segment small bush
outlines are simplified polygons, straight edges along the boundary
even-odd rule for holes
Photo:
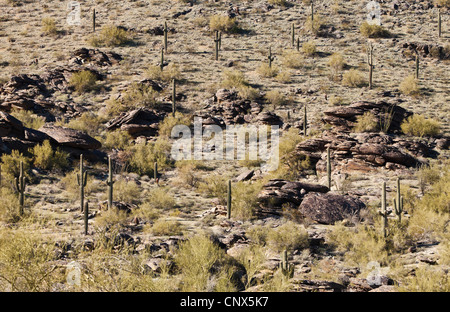
[[[279,68],[275,66],[270,67],[269,64],[265,63],[262,63],[260,67],[257,70],[258,74],[262,77],[269,78],[275,77],[279,72]]]
[[[165,236],[182,235],[183,233],[183,228],[179,222],[177,221],[171,221],[158,219],[152,226],[151,229],[152,234],[156,236]]]
[[[429,136],[435,136],[439,134],[441,126],[438,120],[431,119],[426,119],[423,115],[414,114],[401,124],[401,128],[404,134],[420,137]]]
[[[437,6],[450,8],[450,0],[435,0],[435,3]]]
[[[281,83],[287,84],[292,82],[292,77],[291,72],[286,70],[287,71],[281,71],[276,75],[275,80]]]
[[[268,3],[273,5],[286,6],[287,2],[286,0],[268,0]]]
[[[33,148],[30,151],[33,156],[34,160],[33,160],[35,167],[46,170],[55,169],[66,169],[69,165],[68,159],[70,154],[62,151],[58,148],[54,151],[49,141],[45,140],[41,145],[37,145]]]
[[[344,73],[343,77],[342,82],[344,86],[353,87],[361,87],[367,84],[366,83],[366,82],[362,74],[362,73],[357,70],[353,69],[350,69],[350,70]]]
[[[282,93],[277,90],[271,90],[267,92],[265,96],[268,101],[275,107],[278,107],[285,104],[286,102],[286,98]]]
[[[223,74],[223,78],[221,84],[223,88],[225,88],[229,89],[234,88],[239,89],[243,87],[249,86],[249,83],[245,77],[243,73],[237,70],[225,70]]]
[[[190,127],[192,123],[192,116],[183,114],[184,113],[177,112],[176,111],[175,116],[171,115],[166,116],[163,121],[159,124],[159,135],[162,136],[166,137],[170,137],[173,128],[178,125],[184,125]]]
[[[325,24],[325,23],[321,16],[317,14],[314,15],[314,19],[312,22],[311,17],[309,15],[305,23],[305,29],[312,33],[312,34],[317,35],[319,34],[321,29]]]
[[[344,99],[342,97],[333,95],[331,95],[328,101],[330,105],[336,106],[345,105],[346,103]]]
[[[282,62],[283,66],[288,68],[297,69],[302,68],[303,64],[303,58],[300,52],[299,52],[295,50],[284,50],[282,56]]]
[[[345,65],[346,65],[343,57],[341,53],[337,52],[331,55],[328,61],[328,66],[330,66],[331,74],[332,78],[336,78],[340,72],[341,71],[342,71]]]
[[[400,85],[399,88],[402,93],[406,95],[418,95],[420,92],[417,79],[412,75],[410,75],[403,80]]]
[[[69,85],[73,87],[76,91],[80,93],[84,92],[88,92],[96,89],[97,76],[90,71],[88,70],[84,70],[80,72],[73,73],[69,81]]]
[[[157,105],[156,97],[158,94],[152,87],[144,84],[132,83],[122,95],[118,100],[112,99],[107,102],[106,106],[108,115],[113,116],[120,114],[120,113],[135,109],[140,107],[155,108]]]
[[[149,192],[149,193],[148,197],[145,203],[150,207],[154,209],[161,210],[171,210],[176,207],[176,202],[174,198],[168,191],[168,189],[164,188],[156,188]]]
[[[104,120],[97,115],[92,112],[86,112],[77,118],[72,119],[68,122],[64,124],[58,124],[64,127],[73,129],[78,130],[84,132],[93,137],[98,136],[104,127],[103,124]]]
[[[2,187],[0,190],[0,220],[7,223],[16,222],[20,219],[19,210],[19,200],[17,195],[13,192],[11,188]]]
[[[132,140],[132,138],[127,131],[123,131],[123,130],[118,129],[107,133],[105,139],[102,143],[102,147],[103,146],[107,149],[114,149],[112,148],[124,150],[130,147],[130,144]]]
[[[139,186],[133,181],[127,181],[123,179],[121,179],[114,182],[114,196],[115,200],[130,203],[137,203],[140,201],[141,197],[141,191]]]
[[[179,80],[181,80],[182,77],[181,72],[178,65],[171,63],[173,64],[170,64],[162,70],[160,66],[154,65],[150,65],[145,72],[146,77],[153,80],[157,80],[166,82],[170,82],[174,79]]]
[[[257,194],[261,191],[263,184],[262,182],[247,183],[239,182],[232,185],[232,214],[233,218],[238,218],[244,220],[251,219],[255,217],[256,208],[258,208],[258,203]]]
[[[128,160],[131,171],[135,172],[141,175],[146,175],[153,176],[154,168],[154,163],[157,162],[159,169],[163,169],[170,166],[169,155],[171,146],[167,140],[159,139],[154,142],[144,143],[140,143],[133,146],[129,148],[130,153],[131,155],[129,160]]]
[[[111,25],[102,28],[98,36],[93,36],[89,41],[90,44],[95,47],[112,47],[121,46],[129,43],[132,41],[128,32],[121,28]]]
[[[292,251],[308,247],[308,234],[306,230],[303,225],[297,224],[291,221],[287,221],[286,223],[276,228],[270,230],[267,235],[267,242],[269,246],[278,252],[285,250]]]
[[[210,21],[209,25],[211,31],[221,31],[227,33],[234,33],[238,31],[238,26],[237,22],[235,18],[231,18],[225,15],[214,15],[210,17]]]
[[[258,90],[252,87],[248,86],[241,86],[238,90],[239,95],[242,99],[249,100],[254,100],[260,97],[260,94]]]
[[[364,115],[357,116],[357,120],[353,128],[354,133],[355,132],[372,132],[377,131],[378,127],[378,121],[374,114],[372,112],[368,111],[363,114]]]
[[[218,198],[221,205],[226,204],[226,200],[228,180],[227,178],[221,175],[211,175],[206,177],[203,181],[199,183],[198,189],[205,194],[210,197],[214,197]]]
[[[407,277],[403,282],[401,286],[397,288],[398,291],[403,292],[442,292],[446,293],[450,292],[450,279],[443,269],[429,267],[427,266],[425,267],[420,267],[416,270],[414,275]]]
[[[360,31],[362,35],[368,38],[387,38],[391,36],[391,34],[385,29],[381,26],[374,24],[369,24],[366,20],[360,27]]]
[[[36,130],[42,127],[45,123],[45,118],[41,116],[39,116],[35,114],[31,111],[25,110],[12,110],[11,115],[21,121],[25,127],[31,128]]]
[[[316,45],[314,41],[309,41],[304,43],[303,42],[302,48],[302,52],[307,55],[309,56],[313,56],[317,51],[317,49]]]
[[[47,17],[42,19],[42,30],[45,34],[50,35],[56,35],[58,32],[56,27],[56,23],[54,19],[52,18]]]
[[[29,181],[30,177],[28,172],[30,168],[31,159],[25,156],[17,150],[12,150],[11,154],[2,154],[1,159],[2,179],[12,182],[14,182],[14,178],[18,177],[20,172],[20,162],[23,161],[23,168],[24,174]]]

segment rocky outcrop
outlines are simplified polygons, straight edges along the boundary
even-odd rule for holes
[[[73,52],[73,58],[69,62],[69,64],[87,65],[94,66],[99,66],[99,67],[115,65],[119,64],[122,59],[122,56],[116,53],[110,51],[106,52],[103,52],[98,49],[79,48]]]
[[[359,214],[360,210],[366,207],[362,201],[354,197],[347,195],[342,195],[327,193],[325,194],[312,192],[305,195],[299,207],[299,210],[302,216],[310,219],[322,224],[333,224],[346,218],[350,218],[355,215]]]
[[[68,147],[85,150],[94,149],[98,149],[101,147],[101,143],[87,134],[83,132],[73,129],[63,127],[59,126],[49,125],[45,125],[38,130],[43,133],[44,133],[50,137],[57,142],[57,144],[64,147]]]
[[[167,115],[164,113],[160,113],[150,109],[144,108],[139,108],[129,112],[123,113],[119,116],[109,121],[106,125],[108,130],[113,130],[120,129],[128,132],[131,136],[135,137],[143,135],[144,136],[155,136],[158,130],[159,124],[164,118]]]
[[[404,52],[403,53],[410,56],[415,55],[416,51],[420,57],[430,57],[439,59],[444,60],[450,60],[450,50],[438,45],[434,44],[414,42],[405,42],[403,45]]]

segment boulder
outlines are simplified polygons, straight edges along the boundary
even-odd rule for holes
[[[338,221],[340,221],[351,216],[359,214],[360,210],[365,208],[365,204],[360,200],[354,197],[347,195],[341,195],[328,193],[326,194],[314,192],[310,192],[304,197],[299,207],[299,210],[303,216],[322,224],[333,224]]]
[[[85,150],[94,149],[98,149],[101,147],[101,143],[87,134],[78,130],[63,127],[59,126],[49,125],[45,125],[38,130],[44,133],[56,141],[60,146],[75,148]]]
[[[107,129],[110,130],[120,129],[128,132],[131,136],[136,137],[143,135],[148,136],[155,136],[158,130],[159,124],[164,118],[166,115],[165,113],[161,113],[142,107],[129,112],[123,113],[119,116],[109,121],[106,125]]]

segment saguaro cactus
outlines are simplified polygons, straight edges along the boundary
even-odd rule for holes
[[[231,209],[232,195],[231,184],[231,180],[228,180],[227,195],[227,218],[230,219],[231,217]]]
[[[93,32],[95,32],[96,26],[96,11],[94,7],[93,12],[92,20],[93,24]]]
[[[297,40],[297,44],[296,45],[297,51],[300,51],[300,39],[298,36]]]
[[[217,31],[216,30],[214,39],[215,45],[215,60],[217,61],[219,57],[219,42],[220,44],[219,32]]]
[[[77,175],[77,180],[78,184],[80,187],[80,208],[81,212],[83,212],[84,206],[84,200],[85,188],[87,181],[87,171],[84,169],[83,164],[83,154],[81,154],[80,157],[80,171]]]
[[[108,189],[108,209],[112,209],[113,201],[113,183],[114,185],[113,176],[112,165],[112,161],[110,156],[108,156],[108,179],[106,183],[107,183]]]
[[[84,234],[87,235],[88,235],[88,226],[89,210],[88,201],[86,201],[84,208]]]
[[[273,55],[272,57],[271,47],[269,47],[269,54],[267,58],[268,58],[269,62],[269,68],[273,67],[272,66],[272,63],[275,57]]]
[[[20,161],[19,170],[19,175],[18,179],[16,176],[15,181],[15,185],[17,190],[19,194],[19,215],[22,216],[24,212],[24,194],[26,186],[25,175],[24,177],[23,170],[23,161]]]
[[[164,27],[164,48],[166,53],[168,53],[168,31],[167,22],[165,22]]]
[[[418,79],[419,79],[419,68],[420,66],[419,61],[419,57],[418,53],[416,53],[415,58],[415,78]]]
[[[373,85],[373,70],[374,66],[373,61],[373,48],[372,44],[369,44],[368,47],[368,57],[367,62],[369,66],[369,89],[372,89]]]
[[[327,147],[327,177],[328,187],[331,191],[331,164],[330,151],[330,147]]]
[[[161,54],[160,67],[161,71],[163,71],[164,65],[164,49],[161,49]]]
[[[440,38],[442,33],[441,28],[441,12],[439,8],[438,11],[438,37]]]
[[[397,191],[396,198],[393,199],[393,205],[396,216],[397,214],[398,220],[400,223],[401,221],[401,216],[403,212],[403,197],[401,196],[400,183],[400,178],[398,178],[397,181]]]
[[[382,187],[382,192],[381,207],[381,211],[379,211],[379,213],[382,217],[382,229],[383,235],[386,239],[387,235],[388,219],[388,215],[391,213],[387,211],[386,200],[386,182],[383,182]]]
[[[292,24],[291,37],[292,41],[292,45],[294,48],[295,44],[295,25],[293,22]]]
[[[313,32],[314,30],[314,2],[315,1],[311,0],[311,28]]]
[[[288,276],[291,274],[293,266],[292,268],[292,266],[289,262],[287,254],[287,250],[284,250],[281,256],[281,260],[279,264],[279,267],[284,275],[287,276]]]
[[[176,81],[174,78],[172,81],[172,116],[175,117],[176,107]]]
[[[157,184],[158,181],[158,166],[157,162],[154,162],[154,179]]]
[[[218,45],[219,52],[221,50],[222,36],[222,32],[220,31],[218,32],[219,46]]]

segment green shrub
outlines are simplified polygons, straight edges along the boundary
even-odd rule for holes
[[[257,195],[261,191],[263,184],[262,182],[244,183],[246,182],[239,182],[232,184],[232,211],[231,213],[234,218],[245,220],[253,219],[255,216],[256,210],[259,206]]]
[[[369,24],[366,20],[360,27],[360,31],[362,35],[368,38],[387,38],[391,36],[391,34],[385,29],[381,26],[374,24]]]
[[[401,124],[401,128],[403,132],[408,135],[411,135],[419,137],[430,136],[435,136],[439,134],[441,126],[437,120],[431,119],[426,119],[423,115],[414,114]]]
[[[167,188],[159,187],[160,188],[156,188],[149,192],[147,199],[145,203],[150,207],[153,209],[162,210],[172,210],[176,205],[176,201]]]
[[[280,106],[286,104],[286,98],[282,93],[277,90],[271,90],[267,92],[265,96],[266,98],[275,108]]]
[[[183,228],[181,224],[177,221],[163,220],[159,219],[152,225],[151,230],[152,234],[156,236],[167,236],[182,235],[183,233]]]
[[[31,111],[25,110],[12,110],[11,115],[21,121],[25,127],[31,128],[36,130],[42,127],[45,123],[45,118],[41,116],[39,116],[35,114]]]
[[[372,112],[368,111],[363,114],[364,115],[357,116],[357,120],[353,128],[354,133],[355,132],[372,132],[377,131],[378,127],[378,121],[374,114]]]
[[[280,226],[276,228],[270,229],[267,235],[267,242],[270,247],[278,252],[285,250],[292,251],[308,247],[308,234],[306,230],[303,225],[300,225],[288,220],[287,222]]]
[[[238,70],[225,70],[223,73],[223,79],[221,84],[223,88],[225,88],[229,89],[234,88],[238,89],[247,86],[249,86],[249,83],[245,77],[243,73]]]
[[[56,35],[58,32],[56,27],[56,23],[54,19],[52,18],[47,17],[42,19],[42,30],[45,34],[50,35]]]
[[[156,108],[157,104],[156,97],[158,94],[151,86],[143,84],[137,83],[132,83],[122,95],[118,100],[109,100],[106,105],[108,115],[113,116],[141,107]]]
[[[412,75],[410,75],[403,80],[400,85],[399,88],[402,93],[406,95],[418,95],[420,92],[417,79]]]
[[[182,79],[182,77],[180,69],[178,65],[172,63],[165,67],[162,71],[160,66],[154,65],[150,65],[145,72],[146,77],[153,80],[157,80],[166,82],[170,82],[174,79],[178,81]]]
[[[5,179],[7,181],[13,182],[15,178],[19,176],[20,170],[20,162],[23,161],[23,168],[25,177],[29,180],[30,176],[28,172],[30,168],[31,159],[25,156],[17,150],[12,150],[11,154],[2,154],[1,159],[2,179]]]
[[[163,139],[159,139],[154,142],[144,143],[140,143],[133,146],[129,148],[130,153],[131,155],[129,161],[130,170],[137,173],[141,175],[146,175],[153,176],[154,168],[154,163],[157,162],[159,169],[163,169],[169,167],[171,164],[169,157],[170,149],[171,147],[168,141]]]
[[[97,76],[95,74],[88,70],[84,70],[82,71],[73,73],[69,81],[69,85],[71,86],[79,93],[92,91],[96,89]]]
[[[226,204],[227,189],[228,185],[228,180],[225,176],[221,175],[211,175],[202,180],[204,181],[199,183],[198,188],[199,191],[205,193],[209,197],[215,197],[219,199],[219,201],[222,205]]]
[[[284,50],[282,56],[282,65],[285,67],[294,69],[298,69],[302,68],[303,64],[303,58],[301,53],[295,50]]]
[[[118,201],[121,201],[129,203],[138,203],[141,199],[141,191],[139,186],[133,181],[127,181],[123,179],[121,179],[114,182],[114,199]]]
[[[62,151],[58,148],[54,151],[49,141],[45,140],[41,145],[36,145],[34,148],[30,149],[30,153],[33,155],[33,159],[34,165],[38,168],[45,170],[58,169],[66,169],[69,165],[69,160],[68,162],[69,154]]]
[[[84,132],[93,137],[98,136],[104,127],[103,123],[105,120],[101,118],[97,115],[92,112],[86,112],[82,114],[78,118],[72,119],[68,122],[64,124],[60,123],[61,126],[77,130]]]
[[[262,63],[260,67],[257,70],[258,74],[262,77],[269,78],[275,77],[279,72],[279,68],[275,66],[270,67],[269,64],[265,63]]]
[[[107,149],[114,149],[112,148],[124,150],[128,148],[129,148],[132,138],[127,131],[122,131],[124,130],[116,129],[118,130],[111,131],[106,134],[106,137],[102,143],[102,147],[103,146]]]
[[[190,127],[192,124],[192,116],[183,114],[184,113],[177,112],[176,111],[175,116],[171,115],[166,116],[163,121],[159,124],[159,130],[158,135],[166,137],[170,137],[173,128],[178,125],[184,125]]]
[[[331,74],[331,75],[335,80],[339,74],[343,69],[346,64],[345,65],[345,61],[341,53],[337,52],[334,52],[330,57],[328,61],[328,66],[330,66]]]
[[[17,222],[20,218],[19,211],[19,201],[18,197],[11,188],[2,187],[0,190],[0,220],[7,223]]]
[[[121,46],[127,44],[129,44],[132,40],[129,33],[125,30],[121,28],[111,25],[107,25],[109,26],[104,26],[101,30],[99,35],[91,37],[89,41],[90,44],[95,47],[112,47]]]
[[[410,276],[403,280],[402,285],[397,288],[398,291],[403,292],[450,292],[450,279],[443,269],[430,267],[426,266],[427,267],[420,267],[415,270],[415,274]]]
[[[344,73],[343,77],[342,82],[344,86],[353,87],[361,87],[367,84],[366,81],[360,71],[354,69],[350,69],[350,70]]]

